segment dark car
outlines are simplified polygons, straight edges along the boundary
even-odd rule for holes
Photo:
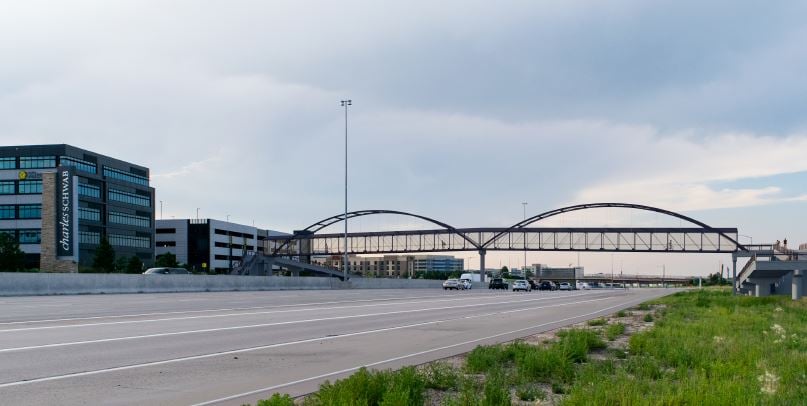
[[[557,290],[557,286],[551,281],[542,281],[539,286],[539,290],[548,290],[550,291]]]
[[[500,289],[507,290],[509,289],[509,285],[501,278],[492,278],[489,284],[489,289]]]
[[[537,281],[532,280],[528,280],[528,282],[531,288],[531,290],[539,290],[539,284],[535,282]]]

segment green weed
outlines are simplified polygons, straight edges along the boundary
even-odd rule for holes
[[[269,399],[261,400],[257,402],[256,406],[294,406],[294,402],[292,398],[287,394],[282,395],[278,393],[274,393]]]
[[[603,318],[600,318],[596,319],[590,320],[586,323],[590,326],[601,326],[606,324],[606,320]]]
[[[614,341],[616,338],[624,333],[626,329],[625,325],[621,323],[617,323],[613,324],[609,324],[605,331],[606,337],[608,341]]]
[[[651,322],[655,319],[653,317],[650,313],[646,313],[648,314],[645,314],[644,319],[643,317],[644,322]]]

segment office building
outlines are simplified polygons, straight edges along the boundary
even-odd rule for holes
[[[416,277],[419,273],[430,272],[439,272],[448,274],[454,272],[462,272],[464,268],[464,259],[443,255],[394,255],[372,256],[357,256],[353,255],[348,257],[350,272],[367,276],[388,277]],[[327,257],[313,258],[312,262],[334,269],[342,269],[343,256],[331,256]]]
[[[149,172],[148,168],[64,144],[51,145],[12,146],[0,147],[0,230],[16,239],[25,255],[27,267],[40,267],[43,271],[77,272],[79,266],[92,266],[95,251],[103,236],[107,237],[117,256],[136,256],[147,265],[154,259],[154,189],[149,186]]]
[[[254,252],[263,253],[265,248],[264,242],[268,236],[281,235],[286,235],[278,231],[260,229],[256,227],[212,219],[170,219],[156,221],[156,245],[155,252],[156,256],[168,253],[175,255],[178,263],[189,266],[196,271],[219,273],[229,273],[243,258],[246,252]]]

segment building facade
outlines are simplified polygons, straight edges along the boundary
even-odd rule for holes
[[[552,267],[545,264],[534,264],[528,267],[528,270],[532,271],[533,277],[534,279],[543,280],[572,282],[584,278],[584,267]]]
[[[157,220],[155,256],[167,253],[174,254],[180,264],[188,265],[192,270],[205,272],[222,273],[229,273],[243,258],[247,252],[254,252],[263,253],[265,248],[264,241],[271,235],[285,235],[277,231],[260,229],[256,227],[212,219],[171,219],[167,220]]]
[[[394,255],[372,256],[353,256],[348,257],[349,266],[348,271],[366,276],[385,277],[416,277],[418,273],[429,272],[439,272],[448,274],[454,272],[462,272],[464,268],[464,259],[445,255]],[[343,256],[329,256],[325,257],[313,258],[312,262],[334,269],[342,269]]]
[[[58,235],[43,236],[43,229],[56,229],[63,213],[60,207],[51,208],[51,203],[56,204],[64,191],[56,185],[61,177],[56,175],[59,170],[70,177],[71,193],[77,196],[76,207],[69,207],[76,220],[76,248],[71,258],[78,266],[91,266],[95,251],[102,237],[106,236],[118,257],[137,257],[146,264],[152,263],[154,258],[154,190],[149,184],[149,169],[141,166],[64,144],[50,145],[14,146],[0,147],[0,231],[15,238],[26,255],[26,265],[51,271],[49,262],[42,266],[41,257],[43,249],[55,252]],[[48,180],[55,179],[52,186]]]

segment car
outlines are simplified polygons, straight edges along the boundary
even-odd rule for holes
[[[563,282],[559,284],[558,289],[561,290],[567,290],[571,291],[572,289],[572,285],[567,282]]]
[[[557,289],[557,286],[551,281],[542,281],[539,286],[539,290],[547,290],[552,291]]]
[[[443,282],[442,286],[444,290],[450,290],[448,289],[459,290],[464,289],[464,288],[463,284],[459,281],[459,279],[452,278]]]
[[[191,273],[183,268],[161,267],[157,267],[155,268],[150,268],[146,270],[143,274],[150,275],[159,274],[157,275],[168,274],[184,274],[186,275]]]
[[[463,289],[469,290],[473,288],[472,287],[473,285],[471,280],[469,279],[460,279],[461,282],[463,286]]]
[[[531,287],[527,281],[525,280],[516,280],[515,282],[514,280],[512,291],[520,291],[529,292],[531,291]]]
[[[499,289],[508,290],[509,286],[507,282],[503,281],[505,280],[501,278],[492,278],[490,282],[488,287],[490,288],[488,289]]]
[[[538,290],[539,288],[539,284],[535,281],[530,279],[528,282],[532,290]]]
[[[588,283],[584,282],[577,282],[576,285],[576,289],[581,290],[588,290],[591,288]]]

